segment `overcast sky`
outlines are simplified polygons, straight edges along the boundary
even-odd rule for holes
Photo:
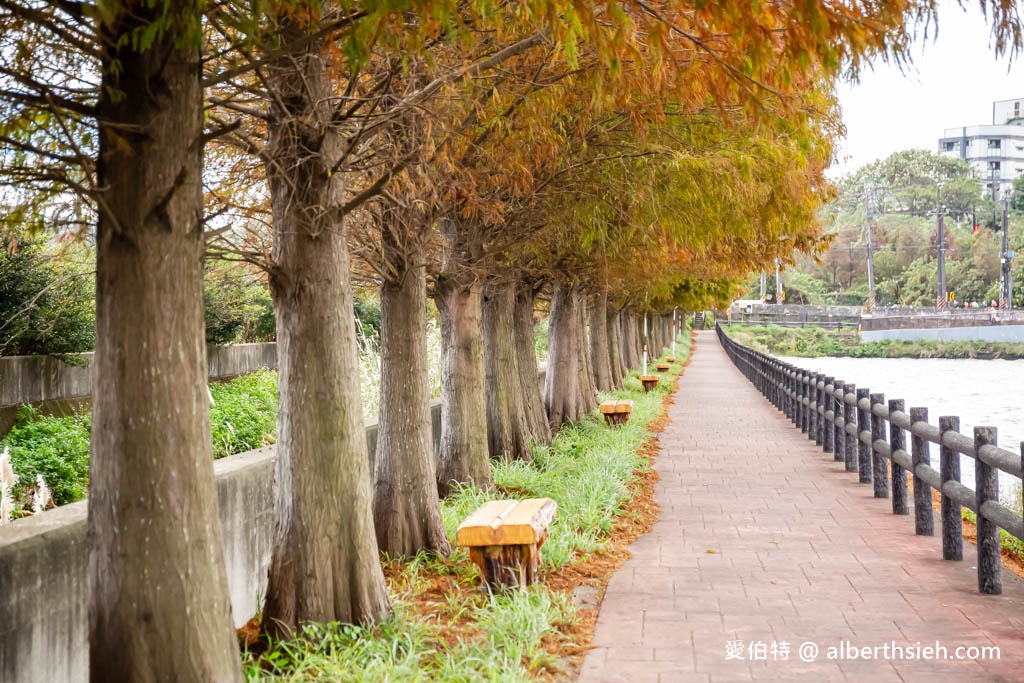
[[[840,144],[837,159],[828,175],[837,177],[898,150],[919,147],[934,151],[945,128],[991,123],[992,101],[1024,97],[1024,58],[1019,57],[1011,64],[1007,58],[995,59],[990,39],[990,31],[974,1],[966,12],[960,9],[953,0],[944,0],[940,10],[938,39],[918,40],[912,54],[913,63],[903,75],[895,66],[879,63],[862,74],[859,84],[843,83],[837,88],[848,136]]]

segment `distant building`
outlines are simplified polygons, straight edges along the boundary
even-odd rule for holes
[[[1005,192],[1009,190],[1014,180],[1024,174],[1024,98],[993,102],[992,125],[979,125],[945,129],[944,135],[939,141],[939,153],[964,159],[971,164],[977,177],[988,189],[989,194],[995,188],[998,192],[997,197],[1003,197]]]

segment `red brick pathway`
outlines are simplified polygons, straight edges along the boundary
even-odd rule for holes
[[[711,332],[700,332],[694,357],[684,376],[655,467],[662,477],[655,494],[663,512],[653,530],[631,546],[632,557],[613,577],[602,603],[592,650],[585,659],[579,680],[644,682],[780,680],[799,681],[1024,681],[1024,582],[1004,571],[1002,597],[977,594],[974,546],[965,542],[964,562],[942,562],[940,537],[915,537],[912,518],[892,515],[889,501],[874,500],[871,485],[861,485],[758,394],[730,363]],[[952,658],[958,646],[999,646],[999,661],[931,661],[885,658],[884,646],[934,647],[937,640]],[[879,659],[828,659],[828,650],[845,642],[855,647],[878,647]],[[813,662],[801,662],[800,647],[807,641],[819,649]],[[730,648],[743,659],[726,657]]]

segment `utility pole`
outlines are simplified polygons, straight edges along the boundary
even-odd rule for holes
[[[876,299],[873,266],[872,229],[872,220],[874,216],[873,205],[875,197],[876,187],[873,181],[867,181],[865,184],[865,203],[867,223],[866,230],[867,252],[867,273],[869,290],[868,307],[868,312],[873,312],[876,306]]]
[[[1009,211],[1010,193],[1007,189],[1004,193],[1004,201],[1002,221],[1002,238],[1000,284],[999,308],[1003,310],[1012,310],[1012,284],[1011,261],[1014,253],[1009,249],[1009,237],[1008,233],[1009,225]]]
[[[947,300],[947,292],[945,272],[944,225],[943,214],[940,202],[941,183],[937,183],[936,190],[936,205],[935,209],[937,222],[937,298],[936,300],[937,308],[941,310],[946,308]]]
[[[672,347],[672,356],[675,357],[676,351],[676,342],[679,335],[679,324],[678,307],[673,307],[673,321],[672,328],[673,332]]]
[[[775,287],[776,291],[775,294],[776,304],[783,304],[782,296],[783,292],[780,275],[781,274],[780,265],[780,258],[775,258]]]

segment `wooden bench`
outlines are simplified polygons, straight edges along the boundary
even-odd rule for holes
[[[540,550],[547,536],[548,528],[556,513],[557,505],[553,499],[542,498],[518,501],[510,500],[490,501],[482,505],[459,526],[456,533],[457,545],[468,548],[471,560],[479,567],[487,586],[493,591],[513,586],[522,589],[538,580],[541,555]]]
[[[602,414],[609,425],[616,426],[620,426],[628,423],[633,406],[633,401],[624,399],[622,400],[611,400],[602,402],[599,407]]]
[[[667,371],[671,368],[670,367],[669,363],[660,363],[656,364],[656,369],[661,372]]]
[[[665,358],[668,363],[674,363],[676,360],[677,359],[673,356],[669,356]]]
[[[642,375],[640,378],[645,392],[649,392],[655,388],[659,382],[660,376],[656,374],[654,375]]]

